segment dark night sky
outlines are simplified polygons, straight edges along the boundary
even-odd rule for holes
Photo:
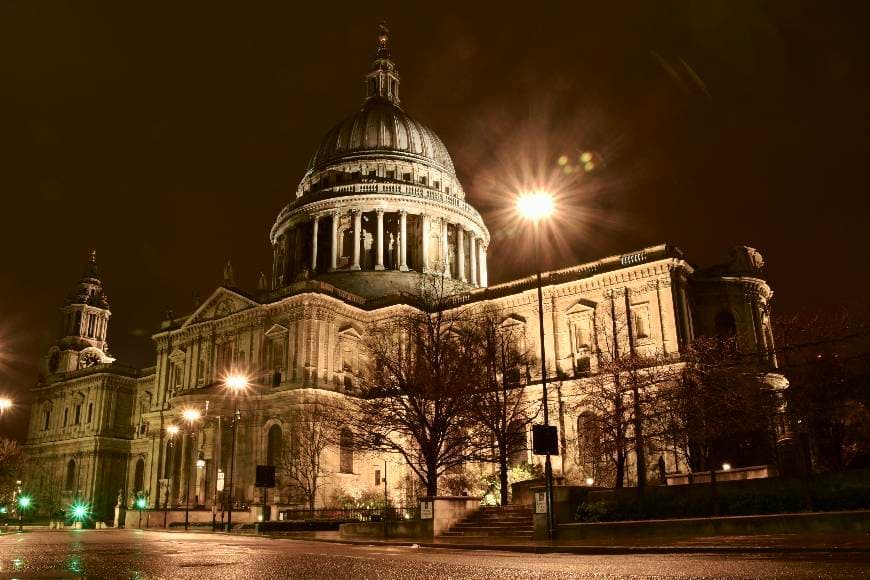
[[[582,150],[600,155],[598,169],[560,180],[564,206],[558,249],[548,257],[548,267],[563,266],[662,242],[678,244],[697,265],[724,261],[731,246],[745,243],[763,252],[778,311],[860,302],[868,288],[867,234],[868,80],[868,19],[859,2],[739,1],[572,2],[354,3],[220,3],[32,2],[0,2],[0,224],[3,236],[0,277],[0,390],[22,397],[35,378],[35,363],[56,336],[61,302],[79,278],[88,250],[96,248],[113,313],[108,339],[121,363],[152,364],[149,336],[170,306],[177,314],[189,311],[195,289],[205,298],[220,282],[223,265],[230,257],[241,285],[254,288],[257,272],[269,270],[268,230],[281,207],[291,198],[311,153],[326,130],[359,106],[380,18],[390,21],[393,55],[403,76],[403,107],[440,134],[452,154],[471,203],[481,209],[494,237],[489,256],[491,283],[531,272],[523,241],[498,214],[521,181],[560,170],[556,159],[565,154],[572,165]],[[19,436],[24,412],[19,411],[6,428]]]

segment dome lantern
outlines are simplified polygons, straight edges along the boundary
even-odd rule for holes
[[[378,38],[378,49],[371,70],[366,76],[366,99],[382,99],[395,105],[399,105],[399,90],[400,78],[395,63],[391,60],[388,46],[389,38],[389,31],[384,21],[380,25],[380,32]]]

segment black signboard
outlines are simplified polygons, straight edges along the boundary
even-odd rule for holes
[[[533,453],[536,455],[558,455],[557,429],[556,426],[542,425],[532,425],[533,445]]]
[[[273,488],[276,486],[275,481],[275,466],[260,465],[256,465],[256,480],[255,487],[262,488]]]

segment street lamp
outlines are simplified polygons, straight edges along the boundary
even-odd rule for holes
[[[28,510],[32,503],[32,499],[30,495],[20,494],[20,487],[19,490],[19,494],[17,500],[17,506],[19,525],[19,531],[23,531],[23,516],[24,512]]]
[[[143,508],[144,510],[147,505],[147,501],[145,497],[140,496],[135,500],[135,505],[139,512],[139,528],[141,528],[141,522]]]
[[[6,410],[11,408],[14,405],[13,400],[7,397],[0,397],[0,418],[2,418]]]
[[[191,460],[193,456],[193,447],[195,444],[195,437],[194,426],[200,420],[202,415],[200,411],[196,409],[190,408],[184,410],[182,414],[183,419],[187,422],[190,442],[190,455],[187,482],[185,494],[185,530],[189,530],[189,514],[190,492],[191,479],[193,475],[193,470],[194,462]]]
[[[228,491],[229,512],[228,513],[226,531],[228,532],[232,530],[233,497],[234,493],[234,471],[235,453],[237,442],[238,423],[241,417],[238,405],[238,395],[249,388],[249,380],[244,374],[235,373],[226,377],[225,382],[225,386],[233,393],[234,411],[232,425],[233,433],[231,451],[231,461]]]
[[[551,194],[541,191],[536,191],[521,195],[517,202],[517,210],[522,217],[532,222],[534,230],[535,266],[536,264],[540,348],[543,416],[544,425],[549,427],[546,354],[544,330],[544,320],[540,239],[540,222],[550,216],[554,209],[554,202]],[[547,514],[547,530],[549,539],[553,538],[554,525],[553,516],[553,479],[550,455],[548,452],[545,456],[545,479]]]
[[[169,439],[168,446],[171,451],[174,447],[174,437],[179,433],[179,428],[175,425],[169,425],[166,429]],[[168,527],[167,526],[168,502],[171,491],[169,484],[169,479],[167,479],[167,484],[164,499],[164,528]],[[174,456],[170,465],[171,466],[174,462]],[[171,473],[175,470],[170,467]]]

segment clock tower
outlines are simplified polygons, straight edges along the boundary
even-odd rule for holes
[[[108,302],[100,280],[96,260],[96,252],[92,251],[88,262],[76,289],[68,296],[62,309],[62,322],[61,337],[49,351],[46,360],[46,369],[49,374],[64,373],[100,364],[110,363],[116,360],[108,355],[108,346],[106,339],[109,319],[111,315]]]

